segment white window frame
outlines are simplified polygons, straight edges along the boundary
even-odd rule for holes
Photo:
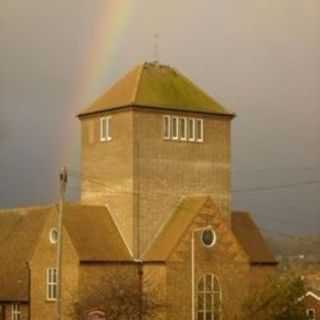
[[[47,301],[56,301],[57,299],[57,289],[58,291],[57,282],[57,277],[58,277],[56,268],[47,268],[46,282],[46,286],[47,290],[46,297]]]
[[[188,122],[186,117],[179,117],[179,126],[180,140],[183,141],[187,141],[188,132],[187,127],[188,129]],[[182,132],[180,125],[181,122],[185,123],[184,124],[184,132]]]
[[[110,116],[103,116],[105,117],[100,117],[100,141],[102,142],[111,141],[112,139],[112,126],[111,121],[112,117]]]
[[[315,308],[310,308],[306,309],[306,314],[308,318],[308,319],[313,320],[317,319],[316,318],[316,312]],[[309,314],[311,312],[313,313],[313,317],[311,318]]]
[[[172,135],[172,140],[178,140],[179,138],[179,117],[177,116],[172,116],[171,124],[172,126],[172,131],[171,129]],[[176,133],[174,136],[174,130],[175,132],[176,130],[175,134]],[[175,130],[174,129],[175,126]],[[175,125],[174,124],[175,122]]]
[[[112,139],[112,116],[107,116],[107,141],[111,141]]]
[[[107,140],[107,117],[101,117],[100,120],[100,141],[104,142],[105,141]]]
[[[164,115],[163,118],[163,137],[166,141],[167,140],[171,139],[171,116],[167,115]]]
[[[58,241],[58,232],[57,228],[52,228],[49,233],[49,239],[51,244],[56,244]],[[55,238],[54,234],[56,234],[57,237]]]
[[[195,119],[195,138],[197,142],[203,142],[204,140],[204,128],[203,119]],[[200,124],[200,137],[197,136],[198,132],[198,127]]]
[[[222,320],[221,310],[222,296],[220,283],[218,278],[214,274],[210,273],[206,273],[201,276],[198,281],[197,288],[197,320],[203,320],[207,319],[207,314],[210,314],[210,320]],[[214,300],[218,296],[219,300],[218,305],[219,310],[215,310],[216,304]],[[206,300],[209,296],[211,300],[211,307],[212,308],[208,309],[208,305]],[[207,288],[207,278],[210,277],[210,289]],[[204,289],[200,290],[200,282],[203,281],[203,288]],[[199,299],[200,295],[202,300],[202,306],[200,307]],[[218,283],[218,288],[215,288],[215,283]],[[201,318],[199,314],[202,314],[202,318]]]
[[[211,248],[212,247],[216,244],[217,238],[216,232],[214,230],[210,228],[211,229],[206,229],[201,232],[201,241],[203,246],[207,248]],[[205,243],[204,238],[204,233],[206,232],[211,232],[212,234],[212,243],[208,244]]]
[[[11,312],[11,320],[20,320],[21,318],[21,311],[20,304],[16,303],[14,303],[13,305],[12,303]]]
[[[188,141],[194,142],[195,140],[195,119],[193,118],[188,118]],[[191,127],[190,125],[191,122]],[[191,136],[190,134],[191,132]]]

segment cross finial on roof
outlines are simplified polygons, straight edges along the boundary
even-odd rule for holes
[[[159,60],[159,35],[160,34],[156,33],[154,35],[154,60],[157,64]]]

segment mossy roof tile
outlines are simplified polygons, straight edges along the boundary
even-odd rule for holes
[[[133,106],[175,110],[208,113],[233,116],[233,114],[229,112],[221,105],[197,86],[189,79],[171,67],[154,63],[145,63],[134,68],[125,76],[118,81],[88,108],[79,114],[79,116],[88,115],[94,113],[106,111],[123,107]]]

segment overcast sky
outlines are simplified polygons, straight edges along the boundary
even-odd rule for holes
[[[153,34],[159,33],[159,62],[172,65],[188,76],[222,104],[238,115],[233,122],[232,158],[233,174],[233,208],[251,210],[259,226],[275,232],[320,234],[320,0],[163,0],[159,1],[147,0],[54,0],[1,0],[0,8],[0,207],[10,207],[49,203],[57,200],[57,173],[64,163],[74,172],[79,171],[79,122],[74,116],[114,81],[138,63],[155,59]],[[79,179],[71,176],[68,198],[76,199]]]

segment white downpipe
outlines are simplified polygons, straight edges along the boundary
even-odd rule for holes
[[[195,231],[192,232],[191,247],[191,263],[192,281],[192,320],[195,320],[195,271],[194,246],[194,233]]]
[[[192,320],[195,320],[195,253],[194,242],[195,242],[194,238],[194,234],[197,232],[208,230],[212,230],[212,226],[209,225],[204,227],[192,230],[191,245],[191,270],[192,294]]]

